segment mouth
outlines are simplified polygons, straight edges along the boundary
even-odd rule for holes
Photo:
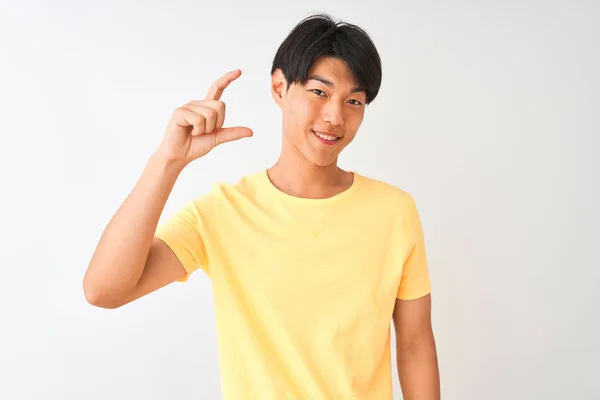
[[[333,144],[340,140],[342,138],[340,137],[326,134],[314,131],[311,132],[323,143],[328,144]]]

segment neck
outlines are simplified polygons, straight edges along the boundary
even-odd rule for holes
[[[323,166],[316,165],[307,159],[297,151],[286,151],[285,146],[278,160],[268,171],[269,180],[280,190],[290,195],[305,198],[328,198],[347,190],[352,184],[354,178],[352,174],[341,169],[337,165],[337,161],[331,164]]]

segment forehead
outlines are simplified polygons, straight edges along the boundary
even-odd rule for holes
[[[351,90],[358,86],[358,85],[352,72],[344,60],[328,57],[323,57],[314,61],[309,70],[308,77],[314,76],[316,75],[325,78],[335,84],[336,88],[340,88],[348,90]]]

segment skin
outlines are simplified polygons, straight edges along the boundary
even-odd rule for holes
[[[440,400],[440,382],[437,351],[431,321],[431,295],[427,295],[421,298],[413,300],[396,300],[393,316],[393,321],[396,334],[396,356],[398,375],[404,400]]]
[[[337,167],[338,157],[342,150],[352,142],[364,118],[366,102],[366,95],[365,91],[355,92],[356,85],[351,72],[343,61],[330,58],[325,58],[315,62],[309,72],[309,77],[313,77],[304,86],[294,83],[289,88],[281,70],[275,71],[272,78],[271,91],[273,98],[282,111],[282,147],[279,159],[268,171],[271,182],[283,191],[299,197],[314,198],[330,197],[349,188],[353,181],[353,174]],[[321,132],[329,132],[341,138],[333,145],[322,145],[312,132],[313,130]]]

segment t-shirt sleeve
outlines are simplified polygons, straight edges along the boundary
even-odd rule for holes
[[[164,223],[158,226],[155,233],[155,237],[163,241],[174,253],[182,264],[187,273],[183,278],[179,279],[180,283],[186,281],[194,271],[201,269],[210,277],[210,270],[209,254],[207,250],[210,239],[210,234],[213,223],[216,202],[214,190],[187,203]]]
[[[397,298],[404,300],[410,300],[419,298],[431,293],[431,285],[429,275],[427,259],[422,226],[417,207],[413,198],[409,195],[405,217],[407,222],[404,226],[405,232],[403,236],[410,240],[409,249],[402,265],[402,274],[397,296]]]

